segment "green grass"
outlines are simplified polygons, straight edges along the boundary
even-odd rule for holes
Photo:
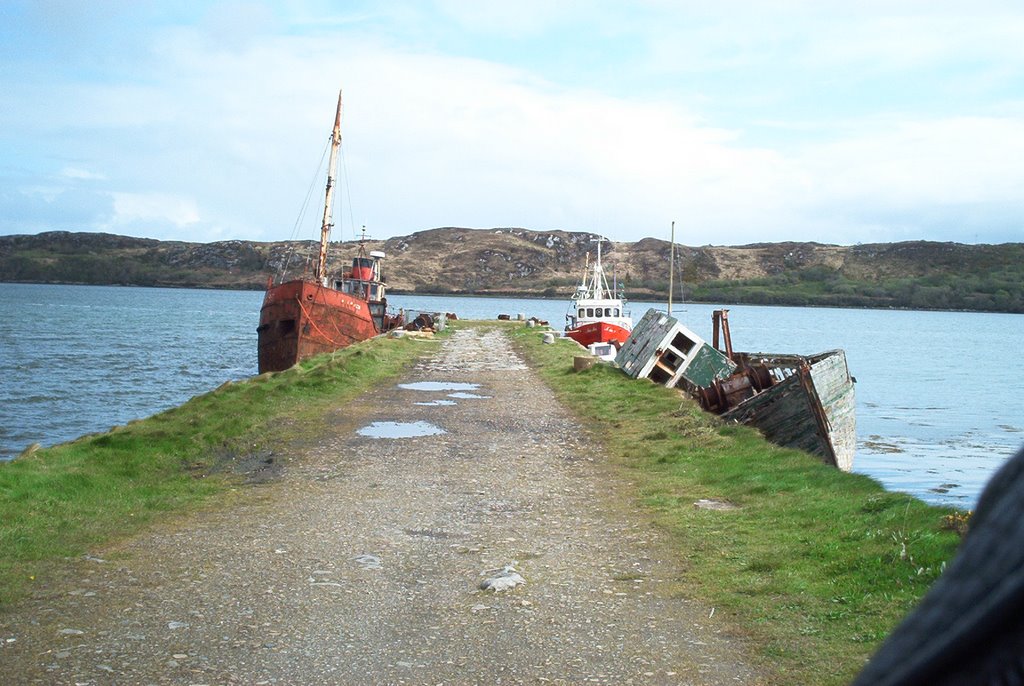
[[[748,637],[779,684],[843,684],[849,682],[887,633],[924,593],[954,554],[960,538],[942,525],[950,510],[933,507],[907,495],[887,492],[869,477],[840,472],[801,452],[775,447],[750,428],[724,424],[675,391],[644,381],[635,381],[605,364],[574,374],[571,363],[579,348],[566,340],[544,346],[539,333],[523,328],[517,335],[518,343],[562,401],[590,426],[608,453],[628,469],[638,488],[637,497],[673,538],[687,571],[677,590],[680,595],[701,600]],[[724,500],[739,506],[733,511],[699,510],[692,504],[703,497]]]
[[[433,343],[408,339],[377,339],[306,361],[291,370],[226,384],[177,408],[105,433],[33,452],[0,467],[0,607],[9,604],[46,580],[62,559],[82,555],[94,547],[136,532],[158,515],[217,502],[242,478],[235,466],[271,448],[280,449],[310,433],[327,410],[401,374],[423,351],[436,347]]]

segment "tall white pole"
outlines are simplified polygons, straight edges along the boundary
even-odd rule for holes
[[[674,255],[675,251],[674,234],[674,228],[675,222],[672,220],[671,227],[671,238],[669,279],[668,308],[668,316],[672,315],[673,292],[674,288],[673,284],[674,274]]]

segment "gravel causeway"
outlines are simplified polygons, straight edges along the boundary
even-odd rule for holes
[[[0,681],[15,684],[761,684],[767,680],[748,660],[745,647],[708,608],[676,596],[681,568],[664,536],[631,500],[631,488],[620,470],[606,465],[587,433],[517,355],[501,330],[459,329],[397,384],[369,393],[325,416],[321,430],[285,461],[279,476],[246,489],[236,505],[173,518],[130,540],[74,561],[64,587],[41,590],[0,619]],[[505,590],[481,590],[489,580]]]

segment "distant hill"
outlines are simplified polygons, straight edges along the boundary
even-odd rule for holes
[[[917,241],[849,246],[788,242],[731,246],[677,247],[677,274],[682,273],[686,300],[705,302],[907,308],[1024,312],[1024,244],[974,245]],[[253,289],[263,289],[269,277],[288,267],[292,276],[301,272],[317,250],[312,242],[271,242],[229,241],[198,243],[153,240],[95,233],[48,232],[36,235],[0,236],[0,281]],[[385,271],[392,291],[425,294],[463,294],[568,297],[582,276],[588,253],[594,252],[594,234],[509,228],[482,229],[436,228],[382,241],[368,241],[368,249],[386,252]],[[633,299],[664,298],[668,291],[669,242],[647,237],[634,243],[616,242],[603,246],[604,261]],[[332,243],[330,266],[339,272],[355,252],[355,242]]]

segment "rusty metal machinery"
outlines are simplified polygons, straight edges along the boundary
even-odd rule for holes
[[[755,364],[742,368],[727,378],[714,381],[710,386],[697,390],[697,400],[705,410],[718,414],[722,414],[747,399],[774,385],[775,380],[769,368],[762,364]]]

